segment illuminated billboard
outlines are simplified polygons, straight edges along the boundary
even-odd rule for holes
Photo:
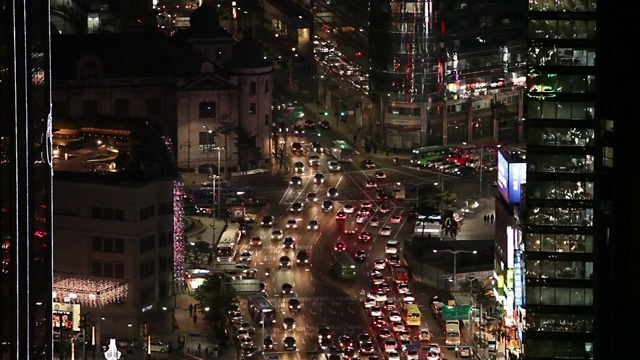
[[[505,157],[503,153],[499,151],[498,156],[497,182],[498,190],[503,197],[508,203],[513,204],[520,203],[521,199],[522,185],[526,183],[526,162],[509,162]]]

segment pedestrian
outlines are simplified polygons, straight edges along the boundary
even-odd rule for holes
[[[192,316],[193,312],[193,304],[190,304],[188,310],[189,308],[189,315]]]
[[[205,349],[205,358],[208,358],[209,356],[209,349],[208,345]]]
[[[201,345],[199,342],[197,349],[197,355],[200,356],[201,352]]]
[[[490,217],[490,223],[493,224],[494,222],[494,214],[491,214]]]

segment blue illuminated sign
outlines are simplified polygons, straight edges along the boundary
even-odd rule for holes
[[[522,257],[522,252],[518,250],[514,255],[514,302],[515,306],[524,306],[524,275],[523,277],[524,263]]]
[[[497,178],[497,186],[500,193],[507,202],[511,204],[516,204],[521,202],[522,184],[526,183],[526,162],[509,162],[500,151],[498,155]]]

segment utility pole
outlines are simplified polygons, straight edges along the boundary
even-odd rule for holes
[[[483,151],[484,147],[482,145],[480,149],[479,167],[480,171],[479,176],[479,184],[480,190],[479,188],[480,197],[482,197],[483,189]]]

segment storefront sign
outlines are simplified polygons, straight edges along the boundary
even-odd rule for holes
[[[57,330],[62,329],[76,331],[80,330],[79,324],[80,320],[80,304],[75,304],[53,302],[52,320],[53,328]]]
[[[522,259],[522,252],[518,250],[515,252],[514,267],[514,302],[516,306],[524,306],[524,284],[523,273],[524,263]]]

